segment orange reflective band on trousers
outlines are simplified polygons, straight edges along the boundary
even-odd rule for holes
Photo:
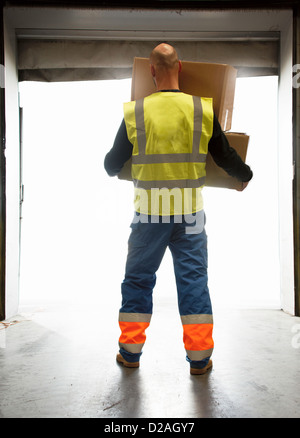
[[[122,333],[119,339],[119,342],[123,344],[138,344],[145,343],[146,338],[145,331],[148,327],[150,323],[142,322],[127,322],[119,321],[119,325]]]
[[[212,338],[213,328],[213,324],[207,324],[183,324],[183,339],[184,345],[188,355],[191,360],[200,360],[206,357],[211,355],[214,345],[213,336]]]
[[[119,340],[119,346],[128,352],[133,353],[141,353],[144,344],[146,339],[145,331],[149,326],[151,318],[151,314],[133,313],[123,313],[119,312],[119,325],[121,330],[121,334]]]

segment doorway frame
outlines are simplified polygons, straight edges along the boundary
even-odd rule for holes
[[[294,290],[297,283],[295,264],[295,249],[300,243],[294,241],[293,225],[293,209],[295,205],[293,186],[294,182],[293,171],[293,152],[295,148],[295,133],[293,142],[293,106],[292,67],[295,60],[294,50],[294,18],[293,9],[237,10],[212,10],[206,11],[195,9],[188,11],[169,10],[117,9],[67,9],[39,7],[4,7],[4,51],[5,73],[5,103],[6,171],[5,180],[6,184],[5,287],[4,319],[14,316],[18,312],[19,298],[19,259],[20,255],[19,238],[19,211],[21,192],[21,185],[19,173],[20,158],[19,145],[19,111],[17,57],[17,38],[23,33],[37,37],[59,37],[62,28],[70,39],[83,32],[103,35],[109,28],[109,38],[122,38],[122,33],[131,34],[133,38],[138,38],[145,28],[145,22],[151,29],[151,36],[168,39],[168,31],[174,37],[174,31],[186,32],[191,30],[191,26],[196,25],[205,33],[216,29],[220,32],[261,32],[276,31],[280,32],[280,64],[278,98],[278,137],[279,185],[278,189],[279,207],[280,274],[281,284],[281,306],[284,311],[293,315],[300,311],[296,308],[298,292]]]

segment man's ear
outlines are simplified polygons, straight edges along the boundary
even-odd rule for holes
[[[180,73],[182,70],[182,64],[180,60],[179,61],[179,68],[178,72]]]
[[[154,79],[155,76],[155,68],[153,64],[150,64],[150,68],[151,74]]]

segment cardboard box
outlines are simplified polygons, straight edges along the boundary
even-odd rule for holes
[[[242,184],[241,182],[227,174],[224,170],[215,163],[209,152],[207,156],[206,167],[206,186],[233,189],[237,189],[241,188]],[[247,152],[249,141],[249,136],[245,134],[241,133],[235,133],[231,132],[225,134],[229,143],[231,147],[235,149],[244,162],[246,161]]]
[[[202,97],[209,97],[213,98],[214,106],[214,111],[219,121],[223,131],[227,131],[231,129],[231,125],[234,99],[237,70],[231,66],[224,64],[217,64],[182,61],[182,70],[179,76],[179,86],[181,91],[185,93]],[[153,93],[156,89],[151,75],[148,58],[135,58],[133,64],[131,100],[137,100]]]
[[[211,156],[209,152],[207,156],[206,167],[206,186],[224,188],[233,189],[237,189],[241,187],[242,183],[235,178],[228,175],[223,169],[216,165]],[[249,136],[245,134],[239,133],[235,133],[231,132],[225,134],[231,147],[233,147],[238,153],[245,163],[246,158],[248,145],[249,141]],[[132,181],[131,172],[131,159],[125,163],[123,168],[118,176],[119,179],[124,180]]]

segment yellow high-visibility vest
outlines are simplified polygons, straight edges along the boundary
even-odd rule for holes
[[[135,189],[134,204],[136,211],[142,214],[163,216],[189,214],[202,210],[203,206],[201,189],[205,183],[206,169],[206,158],[208,150],[208,143],[213,133],[213,104],[211,98],[202,98],[179,92],[170,92],[166,91],[154,93],[142,99],[124,104],[124,117],[128,138],[133,145],[132,162],[131,171]]]

